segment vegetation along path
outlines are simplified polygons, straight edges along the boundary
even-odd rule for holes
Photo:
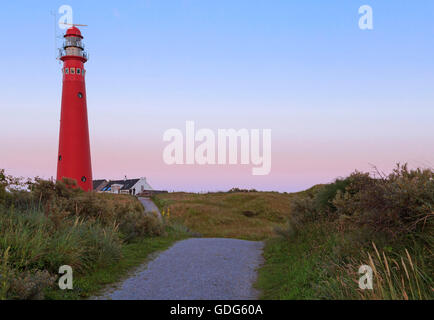
[[[179,299],[195,300],[206,299],[226,300],[247,299],[259,299],[259,293],[252,286],[256,279],[256,270],[262,262],[262,255],[263,243],[258,241],[252,241],[218,238],[193,238],[178,242],[169,249],[163,252],[151,262],[141,268],[132,276],[113,289],[107,291],[96,299],[147,299],[151,300],[158,299],[174,300]]]
[[[149,215],[155,214],[157,218],[161,221],[162,221],[162,216],[160,211],[158,208],[150,198],[144,197],[139,197],[138,199],[142,204],[144,208],[145,212],[145,214],[151,214]]]

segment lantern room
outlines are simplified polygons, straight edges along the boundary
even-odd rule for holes
[[[85,62],[87,61],[88,57],[87,53],[84,49],[84,44],[82,40],[83,38],[79,29],[74,26],[69,28],[64,36],[65,39],[62,47],[59,51],[59,57],[61,60],[65,60],[65,57],[78,57]]]

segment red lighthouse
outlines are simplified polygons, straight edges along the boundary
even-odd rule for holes
[[[62,49],[60,49],[60,58],[63,62],[63,88],[62,95],[58,159],[57,174],[57,180],[64,178],[70,178],[76,180],[79,187],[86,191],[92,191],[92,173],[87,110],[85,82],[85,78],[86,72],[84,68],[84,63],[87,62],[87,53],[84,51],[83,38],[79,29],[74,26],[70,27],[64,36],[64,43]]]

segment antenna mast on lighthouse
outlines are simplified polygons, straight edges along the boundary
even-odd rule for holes
[[[91,191],[93,188],[91,158],[88,123],[87,110],[85,80],[86,70],[83,68],[88,59],[87,53],[84,49],[83,38],[80,31],[76,26],[86,26],[75,24],[68,28],[64,37],[64,42],[62,47],[59,51],[59,58],[63,63],[62,73],[63,75],[63,86],[62,93],[58,159],[57,172],[57,181],[67,177],[76,180],[79,187],[86,191]]]

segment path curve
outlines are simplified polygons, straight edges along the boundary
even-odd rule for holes
[[[129,278],[95,299],[132,300],[204,300],[212,299],[219,300],[236,300],[259,299],[259,292],[252,287],[256,279],[256,270],[262,262],[262,256],[263,242],[258,242],[233,239],[213,238],[192,238],[175,243],[172,247],[161,253],[153,260],[138,270]]]
[[[158,208],[155,204],[150,198],[142,197],[138,197],[138,199],[142,204],[144,207],[145,214],[151,214],[155,213],[158,218],[161,222],[162,219],[162,217],[161,213]]]

